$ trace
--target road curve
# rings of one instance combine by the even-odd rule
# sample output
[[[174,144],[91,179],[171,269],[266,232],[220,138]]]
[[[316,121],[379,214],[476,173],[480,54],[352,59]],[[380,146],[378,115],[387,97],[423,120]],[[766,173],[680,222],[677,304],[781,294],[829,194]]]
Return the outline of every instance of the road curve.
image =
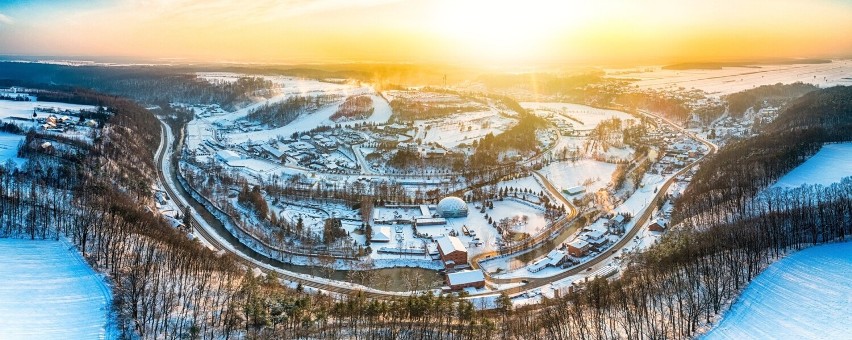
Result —
[[[529,282],[524,285],[503,290],[507,295],[515,294],[544,286],[551,283],[583,272],[606,260],[612,253],[611,249],[617,250],[622,248],[628,244],[638,233],[651,216],[654,210],[649,208],[653,206],[659,200],[663,199],[670,187],[678,177],[686,173],[696,166],[706,157],[717,152],[717,146],[713,143],[690,132],[667,119],[643,110],[641,113],[654,118],[659,118],[677,130],[688,135],[708,147],[709,151],[707,154],[703,155],[676,173],[660,187],[657,193],[643,212],[636,220],[632,228],[615,244],[604,252],[593,258],[559,274],[542,278],[533,278],[523,279]],[[491,279],[495,283],[517,283],[522,279]]]
[[[173,168],[167,168],[171,163],[166,161],[166,155],[171,153],[171,145],[173,141],[166,136],[171,136],[171,129],[166,123],[161,121],[161,141],[155,157],[158,167],[158,179],[162,187],[174,202],[182,202],[177,204],[182,216],[191,216],[190,227],[205,241],[216,249],[231,253],[241,262],[251,268],[257,268],[265,272],[274,272],[281,278],[288,281],[299,283],[304,286],[335,293],[347,295],[362,294],[369,298],[392,299],[420,293],[421,292],[395,292],[385,291],[359,286],[351,286],[347,284],[330,284],[337,281],[317,278],[304,274],[298,274],[285,269],[289,264],[262,254],[244,244],[223,227],[217,228],[213,227],[222,224],[207,212],[206,224],[215,230],[209,230],[203,225],[197,221],[197,216],[204,218],[203,214],[190,206],[194,201],[197,208],[206,209],[187,195],[177,195],[185,192],[177,187]],[[166,179],[166,173],[170,174],[170,179]],[[219,240],[227,241],[227,245]]]

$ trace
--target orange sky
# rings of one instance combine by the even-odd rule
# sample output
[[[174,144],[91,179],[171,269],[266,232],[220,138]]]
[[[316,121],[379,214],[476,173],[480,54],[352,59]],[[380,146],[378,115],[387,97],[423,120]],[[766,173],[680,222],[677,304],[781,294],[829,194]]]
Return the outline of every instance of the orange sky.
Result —
[[[188,60],[287,63],[357,61],[372,62],[433,62],[481,65],[530,65],[540,63],[638,63],[774,57],[824,57],[852,55],[852,4],[843,1],[743,0],[691,1],[687,0],[559,1],[368,0],[364,1],[329,0],[233,1],[210,0],[26,1],[0,2],[0,54],[103,56],[122,56],[152,58],[184,58]]]

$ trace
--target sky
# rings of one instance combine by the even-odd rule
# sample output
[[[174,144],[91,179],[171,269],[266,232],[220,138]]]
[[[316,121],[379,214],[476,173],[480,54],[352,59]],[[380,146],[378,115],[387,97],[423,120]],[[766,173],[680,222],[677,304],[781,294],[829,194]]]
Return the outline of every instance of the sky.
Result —
[[[518,65],[556,63],[634,63],[639,64],[694,61],[737,60],[761,58],[852,57],[852,0],[719,0],[702,2],[689,0],[614,0],[513,1],[491,0],[262,0],[240,1],[206,0],[0,0],[0,54],[91,57],[107,56],[141,58],[148,60],[271,63],[389,62],[488,65]]]

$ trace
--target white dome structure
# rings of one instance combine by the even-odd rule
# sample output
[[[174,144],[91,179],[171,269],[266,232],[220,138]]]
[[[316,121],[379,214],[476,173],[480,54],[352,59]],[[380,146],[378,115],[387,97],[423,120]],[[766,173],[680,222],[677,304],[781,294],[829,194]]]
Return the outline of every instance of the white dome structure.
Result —
[[[468,207],[465,201],[458,197],[450,196],[442,199],[438,204],[436,210],[438,214],[442,217],[446,218],[457,217],[466,217],[468,214]]]

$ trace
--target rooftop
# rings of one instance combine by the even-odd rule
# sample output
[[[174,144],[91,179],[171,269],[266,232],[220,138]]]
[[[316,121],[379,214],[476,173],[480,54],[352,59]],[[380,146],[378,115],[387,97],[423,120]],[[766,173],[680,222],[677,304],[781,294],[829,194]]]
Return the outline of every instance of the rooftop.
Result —
[[[458,251],[467,252],[467,250],[459,239],[459,238],[452,236],[444,236],[436,239],[440,248],[444,253],[444,254],[448,254],[454,251]]]
[[[451,285],[462,285],[477,282],[481,282],[485,280],[483,272],[480,270],[465,270],[467,271],[462,271],[451,273],[447,275],[448,279],[448,283]]]

